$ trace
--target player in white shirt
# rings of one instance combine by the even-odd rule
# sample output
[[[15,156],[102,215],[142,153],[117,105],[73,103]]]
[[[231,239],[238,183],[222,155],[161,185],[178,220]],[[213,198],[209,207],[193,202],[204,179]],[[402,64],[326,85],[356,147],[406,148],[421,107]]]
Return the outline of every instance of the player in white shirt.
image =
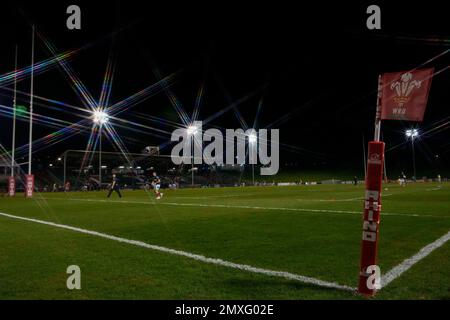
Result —
[[[153,179],[152,183],[156,197],[157,200],[161,199],[163,195],[164,194],[159,191],[161,186],[161,181],[159,177],[156,172],[153,172]]]

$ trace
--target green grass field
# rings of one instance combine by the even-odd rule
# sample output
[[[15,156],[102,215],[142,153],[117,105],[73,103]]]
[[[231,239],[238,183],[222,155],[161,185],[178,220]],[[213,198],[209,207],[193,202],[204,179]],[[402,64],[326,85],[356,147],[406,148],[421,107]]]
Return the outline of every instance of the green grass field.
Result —
[[[341,185],[318,185],[289,187],[261,187],[167,190],[162,200],[155,202],[154,196],[143,191],[125,191],[121,200],[115,194],[108,200],[105,192],[44,193],[27,200],[20,196],[0,199],[0,213],[36,219],[85,229],[245,265],[272,270],[288,272],[353,287],[358,284],[363,186]],[[357,294],[343,290],[326,288],[283,278],[234,269],[74,231],[0,215],[0,299],[361,299]],[[450,231],[450,184],[419,184],[403,187],[388,184],[384,190],[379,249],[379,263],[382,273],[389,270]],[[377,294],[376,299],[450,299],[450,242],[447,242],[404,273]],[[66,284],[68,265],[78,265],[81,269],[82,290],[67,290]]]

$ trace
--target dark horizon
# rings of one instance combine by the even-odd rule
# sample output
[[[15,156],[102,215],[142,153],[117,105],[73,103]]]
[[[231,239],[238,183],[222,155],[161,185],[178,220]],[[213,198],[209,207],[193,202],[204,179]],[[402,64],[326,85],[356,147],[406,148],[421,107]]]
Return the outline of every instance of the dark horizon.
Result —
[[[218,2],[214,7],[200,3],[193,5],[169,3],[144,6],[140,2],[120,1],[101,2],[71,1],[29,3],[8,1],[0,16],[2,44],[0,75],[14,70],[14,46],[19,46],[19,68],[29,66],[31,56],[31,25],[54,45],[58,53],[85,47],[67,61],[94,98],[98,100],[109,54],[113,51],[116,64],[110,102],[114,104],[174,73],[174,82],[170,89],[183,109],[191,117],[200,87],[204,88],[198,120],[205,119],[250,94],[235,110],[231,109],[208,124],[222,128],[253,127],[259,103],[261,107],[256,128],[279,128],[282,145],[279,164],[298,163],[298,168],[321,168],[325,169],[362,167],[363,155],[362,144],[372,139],[378,74],[412,69],[450,49],[450,29],[445,16],[445,4],[429,4],[418,10],[411,5],[382,3],[382,30],[368,31],[365,25],[367,4],[320,4],[296,7],[281,3],[275,8],[267,5]],[[447,122],[442,128],[416,140],[417,171],[450,172],[450,147],[449,136],[450,70],[433,77],[428,104],[423,123],[383,121],[382,134],[388,151],[386,157],[388,169],[411,171],[411,148],[404,135],[406,128],[417,127],[423,133]],[[171,123],[183,123],[163,90],[120,114],[120,118],[168,132],[172,131]],[[57,67],[35,76],[35,95],[85,108],[70,86],[61,69]],[[148,145],[166,146],[171,135],[150,129],[137,132],[124,126],[115,128],[131,152],[138,152]],[[36,147],[35,158],[58,157],[65,149],[85,149],[89,134],[89,126],[86,132],[55,144],[56,140]],[[35,113],[73,123],[83,119],[80,115],[51,101],[35,100]],[[82,10],[82,31],[67,30],[65,8],[71,4],[79,4]],[[0,143],[8,150],[11,146],[11,120],[2,113],[0,117]],[[37,35],[35,61],[39,62],[53,56]],[[17,147],[26,145],[28,136],[28,123],[18,121]],[[450,65],[450,52],[425,65],[438,71]],[[7,107],[12,105],[12,84],[0,88],[0,104]],[[35,123],[34,139],[51,134],[58,129]],[[19,83],[18,90],[28,93],[29,77]],[[18,104],[28,106],[28,95],[19,93]],[[104,151],[114,150],[113,145],[105,140]],[[170,153],[170,145],[160,151],[165,154]]]

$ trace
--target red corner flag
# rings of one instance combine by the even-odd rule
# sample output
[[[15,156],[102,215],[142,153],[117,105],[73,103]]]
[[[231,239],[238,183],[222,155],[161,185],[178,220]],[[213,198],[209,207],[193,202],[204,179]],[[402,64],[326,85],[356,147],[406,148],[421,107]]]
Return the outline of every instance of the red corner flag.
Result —
[[[420,69],[412,71],[389,73],[383,74],[381,79],[383,87],[381,101],[381,119],[388,120],[422,121],[426,106],[434,68]]]

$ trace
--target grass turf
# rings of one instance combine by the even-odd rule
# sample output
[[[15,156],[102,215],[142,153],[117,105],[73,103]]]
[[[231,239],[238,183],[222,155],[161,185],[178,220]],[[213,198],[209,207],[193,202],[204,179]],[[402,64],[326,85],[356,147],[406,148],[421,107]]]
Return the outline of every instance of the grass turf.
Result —
[[[124,197],[119,200],[114,193],[111,199],[106,199],[105,192],[79,193],[51,193],[37,194],[33,200],[20,197],[0,199],[0,212],[73,226],[234,262],[273,270],[286,271],[355,287],[357,283],[359,264],[363,186],[339,185],[318,185],[289,187],[261,187],[167,190],[163,199],[155,203],[154,196],[143,191],[123,191]],[[343,291],[328,289],[293,281],[231,269],[58,228],[0,216],[0,299],[7,299],[250,299],[360,299],[356,295]],[[439,189],[435,183],[418,183],[405,188],[390,184],[384,192],[379,249],[379,262],[382,272],[387,271],[450,230],[450,185],[444,183]],[[450,243],[446,243],[378,293],[376,299],[450,299]],[[79,265],[82,273],[82,290],[69,291],[66,287],[66,267],[73,264]]]

